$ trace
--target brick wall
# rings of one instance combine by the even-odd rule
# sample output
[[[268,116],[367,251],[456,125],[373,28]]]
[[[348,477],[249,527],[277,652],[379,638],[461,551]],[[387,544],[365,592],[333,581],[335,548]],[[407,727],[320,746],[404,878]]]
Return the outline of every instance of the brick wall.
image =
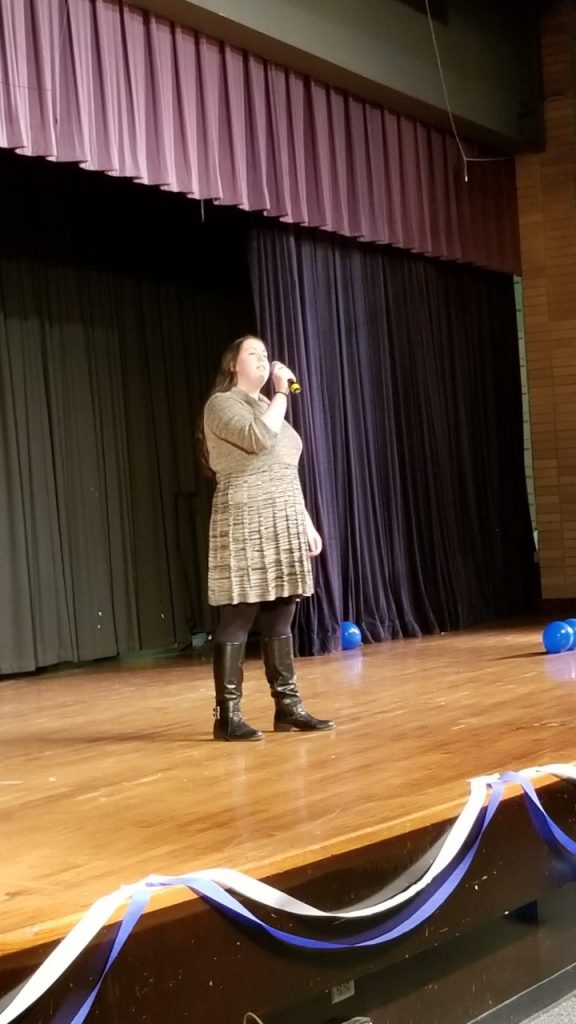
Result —
[[[571,0],[551,0],[543,12],[542,27],[543,78],[546,144],[544,153],[522,155],[517,161],[517,173],[522,263],[522,285],[524,316],[524,339],[533,466],[534,512],[538,533],[543,598],[576,598],[576,4]]]

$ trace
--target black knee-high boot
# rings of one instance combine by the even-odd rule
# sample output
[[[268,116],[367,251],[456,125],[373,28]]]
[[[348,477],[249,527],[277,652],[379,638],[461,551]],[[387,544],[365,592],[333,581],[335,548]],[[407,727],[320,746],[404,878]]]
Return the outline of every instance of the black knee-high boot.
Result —
[[[263,734],[246,723],[241,714],[240,707],[243,685],[243,666],[246,643],[216,643],[214,647],[214,675],[216,702],[213,734],[215,739],[227,741],[250,741],[262,739]]]
[[[304,707],[297,689],[293,658],[293,642],[292,635],[276,637],[264,637],[262,641],[263,657],[266,676],[275,704],[274,731],[316,731],[332,729],[334,725],[332,721],[318,719],[309,714]]]

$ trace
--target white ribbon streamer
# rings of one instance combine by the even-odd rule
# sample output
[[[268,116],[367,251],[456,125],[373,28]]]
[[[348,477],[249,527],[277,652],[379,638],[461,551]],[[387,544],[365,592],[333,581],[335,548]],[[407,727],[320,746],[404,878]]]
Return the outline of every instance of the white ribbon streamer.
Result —
[[[466,843],[483,808],[489,788],[501,776],[491,775],[470,779],[470,795],[464,807],[445,838],[432,864],[420,879],[395,895],[372,906],[350,911],[326,912],[294,898],[261,881],[249,877],[233,869],[219,868],[199,871],[185,876],[165,876],[153,874],[133,884],[122,886],[112,893],[97,900],[22,987],[11,1002],[0,1014],[0,1024],[11,1024],[45,994],[80,955],[122,905],[143,888],[172,886],[189,884],[194,878],[209,880],[239,895],[272,909],[284,911],[300,917],[321,918],[328,921],[359,920],[376,916],[389,911],[410,900],[429,885],[454,859]],[[576,765],[550,764],[523,769],[518,774],[526,778],[552,776],[576,780]]]

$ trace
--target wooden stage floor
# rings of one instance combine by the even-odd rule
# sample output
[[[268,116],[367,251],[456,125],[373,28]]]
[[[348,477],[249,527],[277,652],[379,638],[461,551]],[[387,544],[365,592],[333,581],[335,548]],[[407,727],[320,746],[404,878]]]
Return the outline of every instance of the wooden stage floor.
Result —
[[[232,867],[263,878],[455,817],[467,799],[470,776],[576,759],[576,654],[548,657],[540,651],[541,624],[505,624],[492,628],[373,646],[323,658],[298,660],[299,685],[310,711],[337,720],[334,732],[316,735],[272,733],[272,706],[258,660],[248,661],[243,709],[250,723],[266,731],[263,742],[250,744],[215,743],[211,737],[212,684],[209,665],[187,654],[61,670],[0,682],[0,806],[2,869],[0,876],[0,956],[8,955],[59,939],[96,898],[150,873],[175,874],[217,866]]]

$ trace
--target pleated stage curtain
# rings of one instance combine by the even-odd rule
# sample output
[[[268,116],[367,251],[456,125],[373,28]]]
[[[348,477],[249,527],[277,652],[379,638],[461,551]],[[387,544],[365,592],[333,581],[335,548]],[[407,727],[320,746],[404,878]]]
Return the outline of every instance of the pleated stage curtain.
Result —
[[[233,338],[258,327],[274,355],[295,366],[305,389],[289,410],[304,439],[303,484],[309,507],[326,542],[316,567],[317,595],[302,604],[297,629],[298,651],[314,654],[335,648],[341,619],[352,618],[374,641],[458,628],[528,610],[537,589],[523,467],[522,415],[512,279],[505,275],[392,251],[211,207],[203,222],[199,203],[57,165],[3,153],[0,163],[0,616],[0,674],[187,642],[191,627],[209,629],[213,621],[206,603],[206,558],[210,487],[200,474],[193,442],[196,424],[223,350]]]
[[[63,168],[15,157],[1,162],[0,226],[0,674],[29,671],[41,665],[106,657],[133,651],[166,648],[190,640],[190,630],[210,628],[211,618],[206,602],[206,542],[211,486],[200,476],[194,436],[203,403],[215,375],[221,351],[236,334],[254,328],[244,234],[227,214],[225,226],[219,227],[219,215],[203,226],[197,204]]]
[[[0,7],[0,146],[58,161],[75,161],[84,167],[247,210],[365,240],[518,274],[519,252],[514,160],[469,164],[469,182],[464,181],[462,162],[453,136],[354,97],[121,2],[107,0],[2,0]],[[470,144],[469,155],[481,153]]]
[[[460,628],[533,609],[538,587],[524,468],[521,389],[513,280],[506,275],[455,266],[303,230],[269,226],[254,231],[251,243],[252,279],[261,334],[303,381],[303,395],[292,400],[290,412],[305,444],[302,474],[308,506],[325,540],[325,553],[316,564],[317,596],[301,605],[297,644],[302,653],[319,653],[338,647],[340,621],[351,618],[375,641]]]

